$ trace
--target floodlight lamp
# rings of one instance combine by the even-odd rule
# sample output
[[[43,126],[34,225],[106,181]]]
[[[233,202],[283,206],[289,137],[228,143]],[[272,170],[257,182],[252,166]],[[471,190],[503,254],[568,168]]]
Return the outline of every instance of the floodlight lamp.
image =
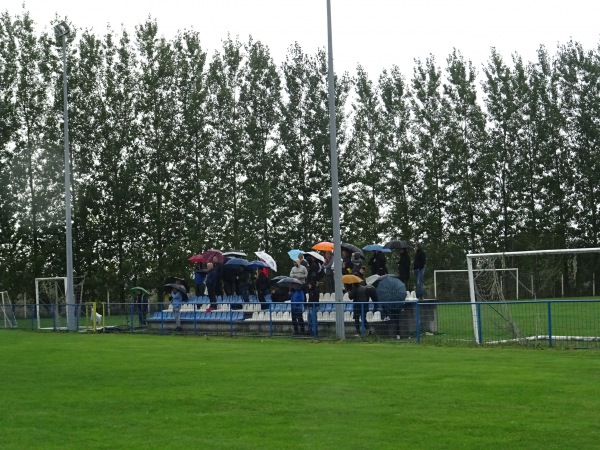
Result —
[[[66,22],[63,21],[56,25],[54,28],[56,34],[59,38],[67,35],[71,32]]]

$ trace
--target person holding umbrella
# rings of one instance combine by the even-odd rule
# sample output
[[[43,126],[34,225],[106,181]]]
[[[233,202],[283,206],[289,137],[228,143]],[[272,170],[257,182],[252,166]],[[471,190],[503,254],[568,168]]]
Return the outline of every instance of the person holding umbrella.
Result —
[[[197,262],[195,266],[194,271],[194,275],[195,293],[198,298],[204,295],[205,290],[205,286],[206,270],[201,262]]]
[[[304,291],[301,284],[293,284],[291,288],[291,312],[293,329],[295,334],[301,333],[304,334],[305,332],[305,324],[303,319],[304,303],[306,299]],[[302,267],[298,261],[298,265]]]
[[[416,295],[418,300],[421,301],[423,300],[423,282],[424,272],[426,261],[426,256],[421,242],[417,242],[415,245],[416,250],[413,268],[415,274],[416,286]]]
[[[388,273],[386,265],[387,265],[386,257],[382,251],[375,250],[372,256],[369,260],[369,264],[371,271],[371,275],[384,275]]]
[[[400,279],[408,290],[408,283],[410,276],[410,257],[407,248],[404,247],[399,249],[399,253],[400,255],[398,263],[398,268],[399,270],[398,275]]]
[[[211,312],[212,308],[217,309],[217,286],[219,282],[219,274],[218,269],[214,266],[212,262],[207,262],[207,272],[205,282],[210,303],[209,307],[206,310],[206,312]]]
[[[135,295],[135,299],[136,307],[138,313],[139,325],[144,327],[147,323],[146,322],[148,307],[148,292],[144,289],[140,287],[135,287],[131,289]]]
[[[257,275],[255,283],[258,299],[261,304],[261,310],[268,310],[268,306],[266,303],[266,296],[269,292],[270,282],[268,278],[262,270],[257,271]]]

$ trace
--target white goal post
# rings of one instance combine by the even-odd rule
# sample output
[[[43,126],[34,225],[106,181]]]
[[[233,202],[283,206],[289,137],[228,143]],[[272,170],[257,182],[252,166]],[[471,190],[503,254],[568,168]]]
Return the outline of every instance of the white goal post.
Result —
[[[600,248],[575,248],[573,249],[560,249],[529,251],[502,252],[492,253],[471,253],[467,254],[467,267],[469,283],[469,294],[470,298],[473,328],[475,340],[478,344],[481,344],[478,316],[478,304],[486,302],[478,298],[479,294],[476,288],[476,279],[482,268],[479,264],[474,264],[475,261],[479,262],[492,261],[499,259],[504,262],[506,258],[519,257],[542,257],[548,255],[574,255],[575,263],[576,268],[576,255],[583,254],[600,253]],[[485,269],[494,272],[501,271],[505,267],[496,268],[492,262],[492,268],[485,267]],[[489,301],[505,301],[500,295],[498,299],[492,297]],[[535,297],[536,292],[531,292]],[[533,291],[533,280],[531,283]]]

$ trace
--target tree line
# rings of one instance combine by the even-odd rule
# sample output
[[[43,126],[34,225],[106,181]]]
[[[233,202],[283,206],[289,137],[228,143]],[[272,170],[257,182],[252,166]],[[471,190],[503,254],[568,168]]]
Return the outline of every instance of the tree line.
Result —
[[[166,276],[191,272],[187,257],[209,247],[271,252],[285,268],[289,248],[305,248],[332,237],[328,113],[327,60],[325,52],[307,53],[297,43],[290,46],[284,62],[276,64],[264,42],[227,37],[210,57],[197,31],[182,31],[170,40],[160,34],[157,22],[149,19],[130,32],[109,30],[103,35],[77,30],[68,36],[68,84],[72,187],[74,268],[77,276],[85,276],[86,299],[123,298],[129,285],[158,287]],[[342,240],[360,246],[393,238],[424,241],[431,267],[464,268],[466,251],[497,251],[598,246],[600,231],[600,93],[600,48],[587,49],[572,41],[559,45],[553,53],[540,46],[535,61],[526,62],[516,53],[507,61],[492,47],[488,61],[478,67],[455,49],[442,63],[431,56],[415,60],[412,74],[404,75],[397,66],[383,70],[375,80],[359,65],[354,74],[336,74],[336,87]],[[28,13],[12,16],[6,11],[0,18],[0,204],[0,290],[32,294],[34,277],[65,275],[65,238],[61,44],[53,34],[39,31]]]

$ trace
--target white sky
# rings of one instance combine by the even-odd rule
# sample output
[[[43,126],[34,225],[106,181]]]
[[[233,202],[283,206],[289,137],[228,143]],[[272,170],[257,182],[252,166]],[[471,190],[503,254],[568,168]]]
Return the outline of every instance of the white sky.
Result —
[[[359,61],[375,80],[383,68],[397,64],[405,76],[411,78],[414,58],[424,59],[431,53],[435,55],[439,66],[444,67],[447,56],[454,46],[479,68],[487,61],[492,45],[508,60],[515,50],[527,61],[534,60],[538,45],[545,44],[552,55],[558,43],[565,43],[572,38],[588,49],[597,48],[600,41],[600,3],[596,0],[456,0],[452,1],[436,0],[332,0],[334,66],[337,72],[348,71],[353,74]],[[171,39],[178,30],[193,29],[200,32],[203,47],[211,54],[229,34],[245,42],[249,35],[269,46],[276,64],[283,62],[288,47],[297,40],[307,54],[327,45],[326,0],[213,0],[203,1],[181,0],[55,0],[1,0],[0,9],[15,15],[21,12],[23,3],[40,29],[50,30],[50,21],[56,16],[67,18],[80,29],[90,28],[98,35],[104,34],[107,24],[118,30],[123,26],[130,31],[149,16],[157,20],[160,33]]]

